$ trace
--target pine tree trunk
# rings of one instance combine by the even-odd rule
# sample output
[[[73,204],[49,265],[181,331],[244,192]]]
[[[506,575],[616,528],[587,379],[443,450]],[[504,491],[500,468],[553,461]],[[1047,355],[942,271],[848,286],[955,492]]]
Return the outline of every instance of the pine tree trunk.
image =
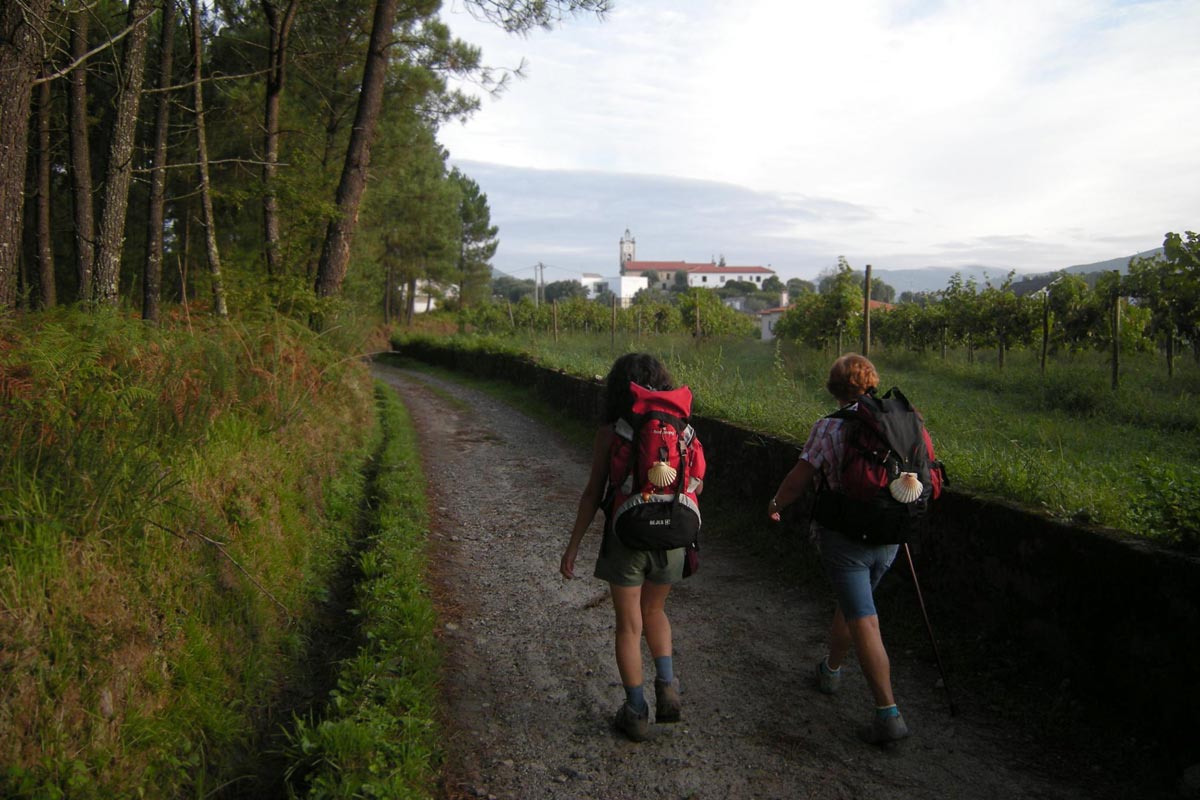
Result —
[[[86,66],[82,64],[70,72],[69,83],[68,124],[72,172],[76,277],[78,286],[76,300],[85,301],[92,299],[95,256],[95,224],[93,194],[93,184],[88,126],[87,77]],[[89,11],[85,9],[75,13],[71,33],[71,52],[73,60],[81,59],[88,50]]]
[[[398,0],[377,0],[359,102],[336,196],[337,216],[329,222],[318,268],[315,289],[318,297],[329,297],[339,292],[346,273],[352,243],[358,220],[359,207],[367,182],[371,145],[380,111],[387,69],[387,48],[391,41]]]
[[[280,135],[280,108],[286,72],[286,54],[289,35],[299,4],[299,0],[290,0],[281,18],[279,11],[271,0],[262,0],[261,4],[268,23],[268,57],[264,119],[263,212],[266,271],[268,278],[278,277],[281,273],[280,254],[280,229],[277,194],[275,185],[278,167]]]
[[[50,134],[51,114],[51,84],[46,81],[39,85],[38,111],[37,116],[38,132],[37,203],[37,227],[38,305],[42,309],[56,306],[56,294],[53,249],[51,234],[51,211],[50,198],[51,176]]]
[[[115,118],[105,182],[105,194],[99,229],[99,240],[95,271],[94,298],[101,303],[116,305],[119,298],[120,268],[124,251],[126,218],[132,175],[138,111],[141,96],[149,26],[148,15],[152,8],[151,0],[132,0],[129,9],[129,25],[136,25],[126,38],[120,74],[122,80],[117,94]]]
[[[176,13],[175,0],[163,0],[163,15],[160,45],[160,70],[155,129],[154,150],[150,178],[150,191],[147,230],[147,250],[143,281],[143,295],[142,318],[148,321],[158,322],[161,293],[164,243],[165,193],[169,124],[171,99],[168,89],[172,84],[173,53]]]
[[[411,327],[413,321],[415,309],[415,305],[416,285],[417,281],[416,277],[410,277],[407,282],[405,310],[405,316],[404,323],[406,327]]]
[[[0,5],[0,313],[15,308],[18,294],[18,274],[23,226],[24,201],[28,146],[27,139],[33,82],[41,62],[42,35],[50,4],[49,0],[26,0],[22,2],[4,0]]]
[[[220,257],[216,239],[214,214],[211,195],[211,184],[208,166],[208,155],[203,101],[201,24],[199,0],[190,0],[193,61],[193,97],[197,145],[197,156],[207,260],[211,277],[213,301],[213,313],[219,317],[227,316],[222,280]]]

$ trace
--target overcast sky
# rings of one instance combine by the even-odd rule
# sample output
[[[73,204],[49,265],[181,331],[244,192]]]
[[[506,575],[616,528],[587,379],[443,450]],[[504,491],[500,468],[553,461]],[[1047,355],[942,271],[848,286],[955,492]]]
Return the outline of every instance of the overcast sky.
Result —
[[[1128,255],[1161,245],[1164,232],[1200,229],[1200,46],[1200,3],[1193,0],[964,0],[955,3],[926,0],[614,0],[610,15],[572,18],[558,28],[519,38],[472,19],[460,0],[446,0],[442,16],[457,36],[481,47],[485,63],[498,68],[525,63],[526,76],[498,98],[484,96],[481,109],[465,124],[446,124],[440,136],[452,159],[486,191],[501,243],[493,264],[509,274],[532,278],[534,263],[544,262],[547,282],[586,273],[616,274],[619,240],[627,227],[636,239],[638,259],[705,261],[723,256],[730,265],[769,265],[785,277],[814,277],[844,254],[854,267],[978,266],[1038,272]]]

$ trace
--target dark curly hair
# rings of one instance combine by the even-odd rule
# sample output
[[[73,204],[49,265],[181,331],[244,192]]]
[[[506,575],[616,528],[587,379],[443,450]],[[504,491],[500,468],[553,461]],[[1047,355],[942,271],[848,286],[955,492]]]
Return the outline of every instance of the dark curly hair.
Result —
[[[605,380],[606,386],[604,415],[602,421],[606,423],[613,423],[631,410],[633,399],[628,387],[631,382],[652,390],[663,391],[675,388],[672,377],[665,366],[655,356],[644,353],[628,353],[618,358],[613,364]]]

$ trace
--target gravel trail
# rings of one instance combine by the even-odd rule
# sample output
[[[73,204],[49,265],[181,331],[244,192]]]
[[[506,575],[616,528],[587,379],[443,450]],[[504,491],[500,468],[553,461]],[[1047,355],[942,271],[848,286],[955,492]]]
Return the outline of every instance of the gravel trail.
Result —
[[[684,705],[683,722],[653,727],[650,741],[633,744],[614,731],[610,722],[623,697],[612,651],[613,615],[604,584],[589,576],[599,540],[599,515],[581,549],[579,572],[590,577],[565,582],[557,569],[587,474],[589,453],[530,417],[472,389],[420,373],[377,364],[375,374],[400,394],[419,430],[431,508],[431,561],[447,667],[444,689],[450,757],[443,788],[445,796],[524,799],[631,798],[1035,798],[1051,800],[1108,796],[1103,777],[1079,781],[1096,767],[1068,770],[1035,749],[1021,732],[989,721],[984,711],[968,709],[949,717],[934,667],[892,652],[896,696],[915,735],[890,751],[861,744],[853,733],[870,712],[870,692],[852,660],[839,696],[821,696],[809,683],[810,666],[822,655],[831,603],[826,585],[799,586],[736,546],[734,531],[707,537],[701,573],[676,586],[668,602]],[[647,656],[647,682],[654,674]]]

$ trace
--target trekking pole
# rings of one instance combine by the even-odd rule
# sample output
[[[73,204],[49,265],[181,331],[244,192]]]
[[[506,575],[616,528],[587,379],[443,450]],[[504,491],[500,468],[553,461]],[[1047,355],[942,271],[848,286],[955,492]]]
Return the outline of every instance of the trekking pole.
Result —
[[[929,619],[923,599],[910,549],[907,543],[902,543],[908,563],[917,597],[931,644],[947,697],[951,716],[957,716],[957,708],[952,696],[938,647]]]

